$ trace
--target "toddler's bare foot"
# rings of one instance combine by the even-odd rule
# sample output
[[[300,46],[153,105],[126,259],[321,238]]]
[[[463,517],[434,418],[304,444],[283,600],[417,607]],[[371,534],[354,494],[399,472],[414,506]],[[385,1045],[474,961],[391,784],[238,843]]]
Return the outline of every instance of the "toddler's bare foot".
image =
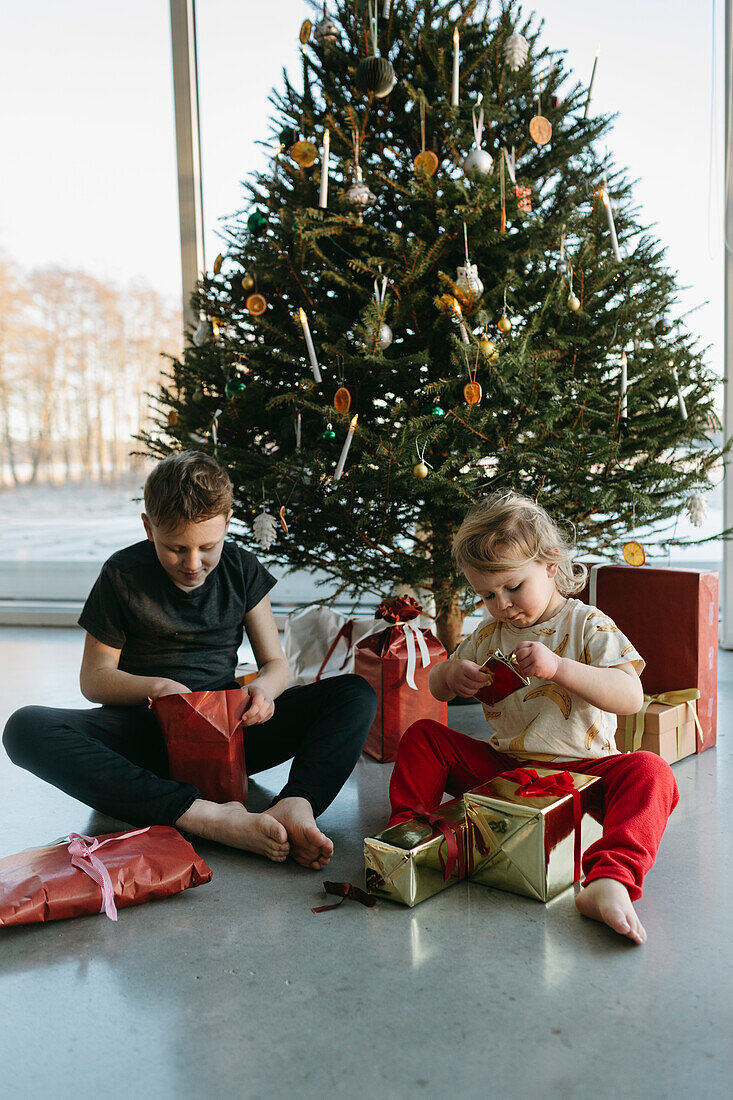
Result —
[[[576,895],[575,902],[577,909],[585,916],[605,923],[619,934],[626,936],[638,944],[643,944],[648,937],[635,911],[627,890],[623,883],[610,878],[600,878],[592,881]]]
[[[275,862],[283,862],[287,857],[289,850],[287,831],[282,824],[267,813],[249,813],[241,803],[235,802],[220,804],[197,798],[191,806],[176,822],[176,827],[207,839],[262,855]]]
[[[298,863],[318,871],[327,865],[333,855],[333,842],[317,827],[310,803],[305,798],[295,797],[286,797],[270,808],[267,812],[285,827],[291,846],[291,854]]]

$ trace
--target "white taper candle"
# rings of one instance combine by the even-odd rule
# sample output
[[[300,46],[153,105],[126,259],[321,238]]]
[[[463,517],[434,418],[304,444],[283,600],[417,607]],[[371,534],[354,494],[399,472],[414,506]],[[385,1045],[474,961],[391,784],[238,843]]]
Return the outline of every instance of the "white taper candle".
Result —
[[[323,209],[327,208],[328,200],[328,185],[329,163],[330,141],[330,132],[327,127],[324,131],[321,154],[321,175],[320,184],[319,207]]]
[[[345,463],[354,434],[356,425],[358,420],[358,413],[352,419],[350,423],[350,427],[345,440],[334,474],[334,480],[338,481],[341,477],[344,469]]]
[[[621,262],[622,258],[620,252],[611,203],[605,184],[602,186],[602,200],[605,207],[611,238],[612,247],[616,261]]]
[[[309,326],[308,319],[302,306],[299,311],[300,320],[302,325],[310,362],[314,378],[317,383],[321,382],[321,375]]]
[[[453,62],[452,81],[451,106],[458,106],[459,102],[459,32],[456,26],[453,35]]]
[[[588,88],[584,112],[584,120],[588,117],[589,108],[590,106],[593,87],[596,71],[600,49],[600,46],[596,52],[590,82]]]

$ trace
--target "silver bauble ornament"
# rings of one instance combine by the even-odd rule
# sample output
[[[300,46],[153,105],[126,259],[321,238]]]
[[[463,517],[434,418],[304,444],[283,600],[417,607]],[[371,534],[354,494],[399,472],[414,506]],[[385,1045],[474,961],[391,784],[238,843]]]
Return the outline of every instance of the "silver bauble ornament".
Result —
[[[390,326],[385,323],[382,323],[379,328],[379,332],[377,346],[380,351],[386,350],[391,344],[393,340],[393,334]]]
[[[340,41],[341,34],[339,26],[326,11],[324,6],[324,14],[321,20],[316,23],[314,30],[314,36],[316,43],[320,46],[330,46]]]
[[[347,191],[346,196],[348,202],[359,211],[366,209],[372,205],[376,201],[376,197],[365,182],[363,181],[361,167],[357,166],[355,172],[355,177],[354,181]]]
[[[508,66],[512,71],[516,71],[523,66],[527,59],[529,47],[529,43],[523,35],[514,33],[506,41],[504,47],[505,58]]]
[[[487,150],[474,147],[463,160],[463,168],[465,175],[477,178],[486,178],[493,172],[493,159]]]
[[[475,299],[479,299],[484,292],[484,286],[478,275],[477,264],[468,263],[464,266],[457,267],[456,287],[467,296],[471,296]]]
[[[369,55],[358,64],[355,79],[357,88],[364,93],[373,93],[376,98],[384,98],[391,92],[396,82],[396,75],[393,67],[387,58],[377,55]]]
[[[202,347],[212,335],[212,329],[208,319],[201,319],[198,326],[194,332],[192,338],[193,342],[196,347]]]

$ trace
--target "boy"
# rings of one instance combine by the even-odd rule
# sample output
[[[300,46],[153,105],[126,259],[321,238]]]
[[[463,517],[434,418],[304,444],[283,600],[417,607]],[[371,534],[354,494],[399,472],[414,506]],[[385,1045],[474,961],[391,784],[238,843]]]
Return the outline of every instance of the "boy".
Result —
[[[267,594],[276,582],[254,555],[225,540],[232,514],[233,488],[228,476],[209,455],[187,451],[163,459],[148,476],[144,488],[146,540],[117,552],[105,563],[78,621],[87,632],[79,682],[86,699],[102,705],[93,710],[66,710],[34,706],[24,707],[9,718],[2,738],[11,760],[99,811],[132,824],[165,824],[281,862],[291,853],[298,863],[318,870],[329,862],[334,846],[314,820],[331,803],[355,766],[377,709],[373,691],[362,678],[349,674],[285,691],[289,675]],[[258,663],[258,676],[246,689],[253,699],[243,718],[245,758],[249,775],[294,758],[287,783],[265,814],[249,813],[238,801],[220,805],[201,798],[195,787],[169,779],[164,740],[147,702],[171,693],[233,688],[237,655],[245,629]]]

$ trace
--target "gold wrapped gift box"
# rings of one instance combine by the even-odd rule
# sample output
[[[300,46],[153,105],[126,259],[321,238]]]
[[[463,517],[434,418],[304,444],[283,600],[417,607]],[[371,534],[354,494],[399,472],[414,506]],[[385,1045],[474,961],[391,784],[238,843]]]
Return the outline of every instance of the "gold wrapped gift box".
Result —
[[[443,833],[425,821],[413,819],[393,826],[364,841],[366,887],[369,893],[412,907],[459,881],[465,872],[466,838],[466,816],[463,798],[439,805],[433,814],[452,824],[458,837],[448,830],[460,846],[460,856],[452,870],[448,842]],[[445,873],[447,868],[450,872],[446,878]]]
[[[580,846],[576,849],[574,797],[571,793],[552,793],[542,797],[523,797],[517,793],[523,783],[502,775],[464,795],[468,828],[467,851],[470,880],[487,886],[547,901],[577,881],[576,854],[583,852],[602,835],[602,785],[599,776],[565,773],[571,775],[579,800]],[[555,769],[539,768],[522,769],[540,777],[564,775]]]
[[[671,764],[695,753],[701,732],[696,702],[700,692],[696,689],[684,689],[653,695],[644,695],[644,707],[635,715],[618,716],[616,743],[619,752],[623,753],[641,750],[654,752]]]

